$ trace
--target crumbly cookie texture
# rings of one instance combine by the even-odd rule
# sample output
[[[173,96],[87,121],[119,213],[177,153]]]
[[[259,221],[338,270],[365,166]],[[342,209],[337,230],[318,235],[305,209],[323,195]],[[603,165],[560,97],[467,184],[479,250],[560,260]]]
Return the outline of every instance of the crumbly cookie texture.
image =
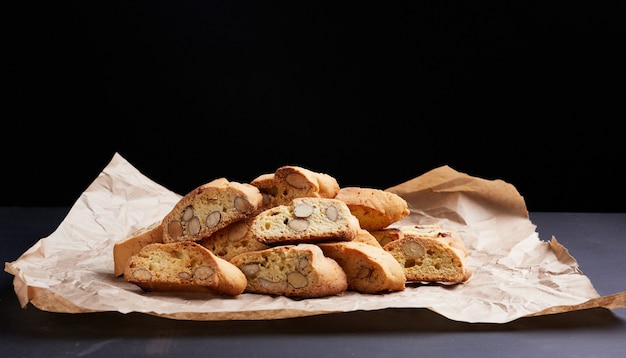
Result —
[[[145,246],[152,243],[162,242],[163,236],[161,221],[157,221],[152,224],[144,228],[135,231],[127,238],[114,244],[113,250],[114,266],[114,275],[117,277],[123,275],[126,263],[131,256],[137,253]]]
[[[268,209],[256,215],[251,225],[251,229],[255,238],[262,243],[272,246],[282,244],[305,243],[314,243],[332,240],[337,241],[352,241],[360,228],[358,220],[350,211],[345,202],[336,199],[303,197],[293,199],[289,205],[279,205]]]
[[[405,289],[406,280],[403,268],[400,264],[391,254],[380,247],[370,245],[364,242],[352,241],[347,242],[331,242],[318,244],[325,256],[329,257],[338,262],[346,274],[348,281],[348,290],[374,294],[378,293],[396,291],[401,291]]]
[[[197,241],[214,233],[230,224],[254,214],[262,204],[263,198],[258,188],[249,184],[229,181],[225,178],[218,178],[208,183],[201,185],[180,199],[173,208],[162,220],[163,230],[163,243],[182,241]]]
[[[267,173],[259,176],[250,182],[250,184],[256,186],[263,195],[264,199],[263,209],[279,205],[288,205],[294,198],[303,197],[311,197],[334,198],[338,193],[340,188],[336,179],[326,173],[316,172],[309,169],[297,166],[286,165],[278,168],[274,173]]]
[[[393,232],[396,238],[383,245],[383,249],[389,252],[403,267],[407,281],[420,282],[460,283],[468,280],[472,274],[472,270],[465,261],[467,255],[464,245],[457,234],[448,230],[443,230],[437,226],[430,225],[426,226],[414,225],[409,225],[390,230],[386,233]]]
[[[383,247],[390,242],[399,239],[405,236],[412,236],[436,238],[440,241],[461,251],[466,257],[468,253],[464,244],[459,234],[455,231],[451,230],[447,230],[438,225],[404,225],[397,227],[390,227],[382,229],[369,231]]]
[[[195,242],[186,241],[169,243],[153,243],[145,246],[128,260],[124,272],[124,279],[140,287],[146,291],[172,291],[201,292],[220,295],[235,296],[243,293],[247,283],[246,278],[242,271],[228,261],[220,258],[204,247]]]
[[[334,260],[325,256],[319,246],[312,244],[300,244],[296,245],[282,245],[263,250],[243,253],[232,258],[230,262],[236,266],[245,274],[247,281],[245,292],[287,296],[305,298],[328,296],[339,294],[347,290],[348,284],[347,276],[339,264]]]
[[[255,239],[250,228],[253,217],[250,217],[231,224],[209,236],[198,241],[198,243],[212,251],[216,255],[228,261],[233,257],[241,253],[252,251],[262,250],[271,247],[262,243]]]
[[[375,230],[384,228],[400,220],[409,215],[408,203],[401,197],[397,194],[374,188],[352,187],[342,187],[334,198],[345,201],[351,211],[359,220],[361,228],[368,230]]]

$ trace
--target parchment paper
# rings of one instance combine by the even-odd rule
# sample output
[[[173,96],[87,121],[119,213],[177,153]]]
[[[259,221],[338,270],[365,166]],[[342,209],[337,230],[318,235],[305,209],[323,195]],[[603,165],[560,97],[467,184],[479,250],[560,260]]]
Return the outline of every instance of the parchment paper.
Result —
[[[388,308],[426,308],[453,320],[474,323],[504,323],[521,317],[555,313],[594,307],[617,308],[626,306],[626,292],[600,297],[589,280],[579,269],[576,261],[554,237],[549,241],[540,240],[529,218],[523,198],[513,186],[501,180],[486,180],[458,172],[445,165],[389,189],[408,200],[411,215],[394,225],[414,224],[436,224],[459,232],[469,252],[468,263],[475,270],[468,282],[456,285],[408,285],[405,291],[383,294],[365,294],[346,292],[337,296],[309,299],[297,299],[245,293],[233,298],[200,294],[168,293],[145,293],[136,286],[114,276],[113,245],[141,227],[145,227],[162,218],[182,196],[150,180],[116,152],[111,161],[79,198],[60,225],[50,236],[41,239],[15,261],[5,263],[5,270],[14,276],[14,289],[22,307],[26,308],[30,303],[41,310],[70,313],[117,311],[122,313],[137,312],[174,319],[189,320],[266,320],[361,310],[378,310]],[[207,182],[218,177],[228,177],[228,173],[216,173],[215,178],[207,178]]]

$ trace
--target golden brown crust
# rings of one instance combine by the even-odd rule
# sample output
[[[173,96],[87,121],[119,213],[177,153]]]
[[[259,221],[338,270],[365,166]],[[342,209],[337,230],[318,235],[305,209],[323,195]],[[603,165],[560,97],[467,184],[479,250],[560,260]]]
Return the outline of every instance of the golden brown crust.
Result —
[[[368,231],[364,229],[359,229],[355,238],[351,241],[362,242],[379,248],[383,248],[382,247],[379,242],[374,235],[373,235]]]
[[[344,187],[340,189],[335,198],[346,202],[352,213],[359,219],[360,225],[363,229],[370,230],[375,230],[384,228],[406,217],[410,212],[408,208],[408,203],[401,197],[396,194],[382,190],[372,188],[354,187]]]
[[[387,243],[396,240],[400,238],[404,235],[399,228],[395,227],[387,227],[382,229],[372,230],[369,231],[376,239],[383,248]]]
[[[390,228],[386,228],[370,231],[370,232],[383,247],[388,243],[406,236],[431,237],[436,238],[440,241],[463,252],[466,257],[467,253],[467,250],[460,236],[456,231],[444,229],[438,225],[402,225],[402,226]]]
[[[259,209],[261,211],[273,206],[275,206],[275,198],[277,194],[278,190],[275,179],[274,173],[266,173],[259,176],[249,183],[258,188],[261,193],[263,197],[262,205]]]
[[[162,220],[163,230],[163,243],[182,241],[197,241],[212,234],[234,222],[253,215],[262,205],[263,198],[257,187],[248,184],[229,181],[224,178],[218,178],[208,183],[201,185],[180,199],[173,208]]]
[[[406,278],[403,268],[397,260],[388,252],[384,250],[379,246],[373,246],[363,242],[349,241],[351,242],[338,242],[322,243],[318,244],[326,256],[331,258],[337,261],[347,275],[348,283],[348,289],[364,293],[377,293],[393,291],[401,291],[405,289]]]
[[[264,209],[279,205],[288,205],[292,199],[299,197],[311,197],[334,198],[339,191],[339,184],[335,178],[327,174],[313,171],[302,167],[287,165],[278,168],[274,173],[266,174],[262,174],[249,183],[257,187],[264,196]]]
[[[138,286],[147,291],[174,291],[199,292],[222,295],[234,296],[242,293],[247,283],[245,276],[239,269],[229,262],[220,258],[204,247],[194,242],[186,241],[169,243],[154,243],[145,246],[128,260],[124,272],[125,280]]]
[[[424,282],[459,283],[467,281],[472,276],[472,270],[466,263],[467,252],[459,236],[455,232],[443,230],[436,225],[407,225],[388,231],[397,237],[383,245],[383,249],[391,253],[403,267],[407,281]]]
[[[117,277],[123,275],[126,263],[131,256],[137,253],[145,246],[152,243],[162,242],[163,236],[161,222],[158,221],[145,228],[140,229],[134,232],[127,238],[114,244],[113,250],[114,266],[114,275]]]
[[[298,245],[282,245],[263,250],[243,253],[232,258],[231,263],[238,267],[245,275],[247,279],[247,286],[245,292],[288,296],[306,298],[334,295],[344,292],[348,286],[346,274],[338,263],[334,260],[324,256],[323,252],[317,245],[309,244],[300,244]]]

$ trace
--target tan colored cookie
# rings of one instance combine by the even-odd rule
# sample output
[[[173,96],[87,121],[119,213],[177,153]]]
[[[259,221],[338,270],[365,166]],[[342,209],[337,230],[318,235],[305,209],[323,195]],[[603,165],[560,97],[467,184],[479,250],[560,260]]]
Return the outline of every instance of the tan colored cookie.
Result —
[[[224,178],[219,178],[198,187],[180,199],[171,211],[162,219],[163,231],[163,243],[182,241],[197,241],[214,233],[230,224],[253,215],[261,207],[263,198],[257,187],[248,184],[229,181]]]
[[[339,184],[335,178],[327,174],[313,171],[302,167],[287,165],[278,168],[274,173],[263,174],[254,179],[250,184],[258,187],[264,197],[264,208],[267,208],[279,205],[286,205],[290,203],[292,199],[299,197],[310,197],[333,198],[339,192]]]
[[[245,276],[238,268],[229,262],[220,258],[204,247],[195,242],[187,241],[168,243],[154,243],[145,246],[128,260],[124,272],[125,280],[134,284],[146,291],[176,291],[197,292],[233,296],[242,294],[247,284]]]
[[[355,237],[352,241],[361,242],[374,246],[381,248],[382,248],[382,246],[374,235],[368,231],[364,229],[359,229],[356,236]]]
[[[114,273],[115,277],[123,275],[126,263],[131,256],[137,253],[145,246],[152,243],[162,242],[163,236],[162,226],[160,221],[158,221],[145,228],[140,229],[134,232],[127,238],[114,244],[113,252],[114,264]]]
[[[387,228],[370,231],[370,232],[383,247],[391,241],[396,240],[408,235],[414,236],[438,238],[442,242],[461,251],[467,256],[467,251],[465,246],[458,233],[452,230],[447,230],[438,225],[403,225],[403,226],[391,228]]]
[[[247,279],[247,285],[245,292],[277,295],[306,298],[335,295],[344,292],[348,286],[346,274],[338,263],[334,260],[325,256],[320,248],[313,244],[300,244],[296,245],[282,245],[263,250],[243,253],[232,258],[231,263],[238,267],[245,275]]]
[[[456,236],[446,234],[439,236],[442,231],[435,226],[422,227],[418,226],[402,226],[397,229],[398,237],[384,245],[383,249],[391,253],[403,267],[407,281],[422,282],[460,283],[468,280],[472,274],[472,270],[467,264],[465,259],[467,255],[462,241]]]
[[[201,239],[198,243],[212,251],[216,255],[228,261],[233,257],[241,253],[251,251],[255,251],[269,248],[269,246],[260,242],[254,238],[253,234],[250,228],[251,223],[254,217],[250,217],[231,224],[224,228],[219,230],[208,237]]]
[[[352,187],[344,187],[340,189],[335,198],[346,202],[351,211],[359,220],[361,228],[368,230],[375,230],[383,228],[406,217],[410,213],[407,202],[403,198],[396,194],[382,190],[372,188]]]
[[[282,244],[307,243],[314,243],[332,240],[337,241],[349,241],[354,239],[359,229],[358,221],[344,202],[336,199],[311,197],[294,198],[289,205],[279,205],[268,209],[256,215],[251,225],[251,229],[255,238],[262,243],[272,246]]]
[[[346,242],[339,242],[319,243],[318,245],[324,253],[324,255],[333,259],[338,262],[346,274],[348,281],[348,290],[357,291],[363,293],[375,293],[395,291],[401,291],[405,289],[406,278],[403,268],[400,264],[391,254],[380,247],[370,245],[363,242],[350,241]]]

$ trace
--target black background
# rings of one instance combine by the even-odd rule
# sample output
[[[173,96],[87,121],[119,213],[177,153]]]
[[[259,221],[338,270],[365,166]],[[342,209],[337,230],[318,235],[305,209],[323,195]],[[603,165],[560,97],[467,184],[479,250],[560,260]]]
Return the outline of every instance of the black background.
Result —
[[[472,176],[509,181],[524,196],[529,211],[626,212],[626,192],[623,171],[626,155],[624,129],[626,89],[625,14],[623,2],[598,2],[555,4],[512,2],[462,4],[434,1],[352,3],[187,1],[105,2],[80,1],[10,4],[5,13],[9,19],[4,50],[6,89],[1,147],[3,158],[0,206],[70,206],[117,152],[153,180],[181,194],[217,177],[244,182],[286,164],[299,165],[334,176],[342,186],[391,187],[445,164]]]

